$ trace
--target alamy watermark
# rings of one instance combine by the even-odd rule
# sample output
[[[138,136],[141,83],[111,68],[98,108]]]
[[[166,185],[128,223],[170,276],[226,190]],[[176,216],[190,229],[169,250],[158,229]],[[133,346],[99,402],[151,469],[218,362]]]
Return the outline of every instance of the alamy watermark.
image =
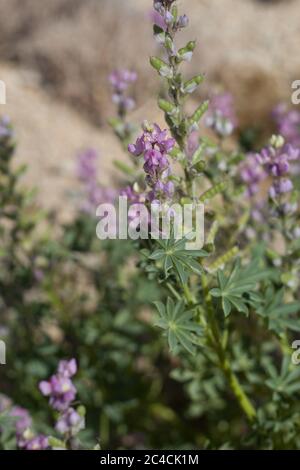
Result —
[[[294,340],[292,344],[292,349],[295,349],[295,351],[293,352],[291,360],[293,365],[299,365],[300,363],[300,340]]]
[[[293,91],[291,97],[292,104],[297,105],[299,105],[300,103],[300,80],[296,80],[292,83],[291,87]]]
[[[0,105],[5,105],[6,103],[6,85],[4,81],[0,80]]]
[[[96,230],[97,237],[101,240],[130,239],[134,240],[151,238],[157,240],[162,239],[166,240],[172,238],[178,240],[186,238],[185,248],[188,250],[198,250],[202,248],[204,244],[204,204],[186,204],[182,205],[175,203],[171,205],[155,201],[149,206],[145,204],[141,203],[132,204],[128,206],[128,200],[126,196],[120,196],[117,204],[105,203],[99,205],[96,212],[96,216],[100,218]]]
[[[0,340],[0,365],[5,365],[6,363],[6,345],[4,341],[2,340]]]

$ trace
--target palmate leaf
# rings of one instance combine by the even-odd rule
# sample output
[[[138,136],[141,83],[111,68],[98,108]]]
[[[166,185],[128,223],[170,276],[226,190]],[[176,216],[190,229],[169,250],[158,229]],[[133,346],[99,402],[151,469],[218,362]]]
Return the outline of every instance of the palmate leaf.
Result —
[[[167,277],[170,271],[174,271],[178,276],[181,282],[185,284],[189,273],[202,274],[203,269],[197,258],[205,257],[210,254],[203,249],[199,250],[188,250],[184,247],[189,240],[186,237],[176,241],[172,236],[169,240],[164,240],[160,239],[156,241],[160,248],[159,248],[150,254],[149,259],[154,260],[158,260],[162,262],[165,275]]]
[[[278,334],[280,334],[287,329],[298,332],[300,332],[300,318],[295,318],[295,314],[300,313],[300,302],[284,303],[284,289],[280,289],[276,293],[273,287],[269,287],[264,296],[263,302],[260,302],[256,310],[258,314],[267,320],[269,329]]]
[[[171,352],[177,354],[181,347],[188,351],[188,352],[195,355],[196,349],[195,345],[199,344],[199,337],[202,333],[202,328],[198,325],[196,323],[193,317],[193,311],[185,309],[184,301],[180,301],[176,303],[168,296],[166,307],[162,302],[155,302],[155,305],[159,313],[159,317],[155,324],[157,326],[165,330]]]
[[[291,359],[289,356],[285,356],[282,362],[280,371],[278,372],[276,368],[273,364],[269,362],[265,362],[264,367],[270,377],[266,381],[266,385],[275,393],[288,396],[298,392],[300,392],[300,368],[291,364]]]
[[[241,266],[240,260],[237,260],[229,276],[225,275],[224,271],[220,270],[217,274],[218,280],[218,288],[214,288],[210,292],[212,296],[221,298],[223,311],[226,317],[230,314],[233,308],[242,313],[248,314],[248,306],[253,300],[253,296],[255,296],[255,290],[258,283],[263,280],[270,278],[272,275],[272,271],[267,269],[262,269],[259,265],[259,260],[255,259],[253,262],[246,266]],[[244,297],[246,293],[248,297]]]

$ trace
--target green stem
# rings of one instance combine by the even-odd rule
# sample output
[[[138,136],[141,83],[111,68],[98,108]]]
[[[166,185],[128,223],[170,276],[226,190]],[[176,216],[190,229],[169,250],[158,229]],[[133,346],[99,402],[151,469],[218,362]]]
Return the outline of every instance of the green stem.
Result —
[[[228,359],[225,348],[222,341],[222,336],[217,323],[211,296],[208,290],[206,275],[202,275],[202,279],[207,309],[207,318],[211,331],[211,345],[216,353],[218,358],[220,368],[224,374],[233,393],[241,408],[251,423],[256,417],[256,411],[251,402],[242,388],[237,377],[233,371],[229,360]]]

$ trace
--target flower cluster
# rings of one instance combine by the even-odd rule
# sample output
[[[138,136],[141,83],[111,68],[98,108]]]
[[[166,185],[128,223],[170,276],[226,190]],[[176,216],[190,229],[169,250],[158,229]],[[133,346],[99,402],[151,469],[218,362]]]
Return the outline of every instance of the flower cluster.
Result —
[[[88,149],[78,155],[78,165],[77,170],[79,179],[83,182],[88,184],[92,184],[96,182],[97,178],[97,163],[98,155],[95,149]]]
[[[240,173],[241,179],[246,186],[246,192],[247,196],[252,197],[259,191],[259,186],[260,182],[264,180],[267,175],[263,167],[259,163],[257,159],[255,154],[251,153],[247,155],[245,160],[242,164],[240,168]]]
[[[174,0],[154,0],[154,10],[158,13],[159,17],[154,18],[155,23],[163,29],[167,28],[171,28],[175,32],[180,29],[184,28],[188,26],[189,22],[187,15],[183,15],[178,17],[173,14],[170,10],[170,8],[174,2]]]
[[[85,427],[84,413],[80,413],[71,406],[76,396],[76,389],[71,379],[77,372],[77,364],[75,359],[68,360],[63,360],[59,362],[57,373],[51,377],[48,381],[42,381],[39,385],[40,390],[43,395],[50,397],[49,402],[50,406],[55,410],[59,410],[60,414],[55,427],[56,430],[63,435],[73,436]]]
[[[283,136],[286,141],[296,147],[300,147],[300,111],[293,109],[289,110],[285,104],[280,104],[274,109],[273,113],[273,117],[277,125],[278,133]]]
[[[300,156],[300,149],[297,149],[290,144],[285,144],[284,139],[280,136],[273,136],[270,145],[262,150],[261,152],[256,154],[257,162],[262,165],[266,172],[274,180],[270,189],[270,195],[273,199],[282,194],[289,192],[293,189],[293,183],[289,177],[290,163],[299,160]]]
[[[116,191],[112,189],[100,186],[97,179],[97,163],[98,155],[95,149],[88,149],[78,155],[77,175],[80,180],[84,185],[86,197],[81,207],[84,212],[94,214],[97,206],[103,202],[113,202],[116,196]]]
[[[4,395],[0,395],[0,413],[7,411],[9,416],[14,419],[15,432],[16,437],[17,445],[19,449],[30,450],[44,450],[49,447],[48,438],[41,434],[35,435],[31,429],[32,424],[32,420],[28,411],[20,406],[12,406],[12,403],[10,399]]]
[[[205,122],[206,126],[214,130],[219,136],[224,137],[229,136],[235,129],[237,124],[237,120],[233,104],[233,96],[229,93],[224,93],[222,94],[214,95],[211,100],[208,112],[205,118]]]
[[[126,114],[126,112],[132,110],[135,106],[135,102],[132,97],[128,97],[125,93],[129,86],[137,80],[137,76],[136,72],[124,69],[122,70],[117,70],[111,73],[109,80],[113,88],[113,93],[112,97],[113,103],[117,105],[119,110],[119,114],[122,115]]]
[[[57,373],[50,378],[49,381],[42,381],[39,385],[40,390],[43,395],[50,397],[49,402],[50,406],[56,410],[61,411],[66,410],[74,399],[76,395],[76,389],[74,385],[71,380],[71,377],[76,374],[77,370],[77,365],[75,359],[71,359],[70,361],[60,361]]]
[[[84,416],[78,413],[74,408],[70,407],[60,416],[56,424],[55,429],[62,435],[69,435],[73,436],[77,434],[85,427],[85,423]]]
[[[173,148],[175,144],[175,139],[168,137],[167,130],[161,130],[157,123],[150,127],[148,123],[144,123],[143,128],[144,132],[137,140],[135,144],[130,144],[128,147],[129,152],[136,157],[143,155],[144,157],[144,170],[146,174],[146,183],[151,188],[151,192],[148,195],[149,200],[152,201],[159,197],[164,197],[171,198],[174,192],[174,185],[170,178],[171,173],[169,160],[168,159],[168,154]]]

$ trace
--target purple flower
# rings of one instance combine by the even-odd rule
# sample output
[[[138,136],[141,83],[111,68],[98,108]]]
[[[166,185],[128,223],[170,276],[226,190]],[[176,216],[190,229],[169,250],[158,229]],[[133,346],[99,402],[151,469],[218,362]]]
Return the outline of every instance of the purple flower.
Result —
[[[224,93],[213,96],[210,102],[209,109],[205,117],[205,123],[207,127],[211,128],[218,134],[223,137],[225,137],[229,135],[233,132],[237,125],[237,120],[233,104],[233,96],[229,93]]]
[[[26,440],[22,446],[19,445],[19,447],[23,448],[26,450],[46,450],[49,446],[48,438],[46,436],[42,435],[38,435],[30,439],[27,442]]]
[[[17,418],[15,425],[16,429],[16,436],[17,444],[18,448],[26,450],[45,450],[48,446],[48,439],[42,435],[34,436],[33,432],[29,429],[32,425],[32,420],[27,410],[23,408],[18,406],[14,406],[10,412],[10,416]]]
[[[268,175],[272,177],[273,181],[272,185],[269,191],[269,193],[272,198],[276,198],[276,196],[290,192],[293,188],[293,183],[289,178],[290,166],[290,162],[294,162],[300,160],[300,149],[297,149],[290,144],[285,144],[282,136],[273,136],[271,140],[271,144],[267,147],[261,150],[261,152],[256,154],[256,160],[264,169]]]
[[[59,433],[63,435],[67,433],[73,435],[77,434],[80,430],[84,429],[85,425],[85,421],[83,417],[73,408],[68,408],[59,418],[56,424],[55,428]]]
[[[3,116],[0,120],[0,139],[6,140],[12,138],[13,136],[13,130],[12,130],[10,118],[7,116]]]
[[[150,13],[150,19],[152,23],[158,26],[162,29],[165,30],[167,26],[164,18],[159,12],[155,10],[151,10]]]
[[[265,148],[259,153],[256,156],[258,163],[264,166],[269,175],[275,177],[280,177],[288,173],[290,169],[290,162],[298,160],[300,156],[300,149],[296,149],[290,144],[285,144],[277,148],[271,145]]]
[[[116,92],[122,92],[126,90],[130,84],[135,82],[137,80],[137,76],[136,72],[124,69],[122,70],[117,70],[113,71],[109,77],[109,80],[111,84]]]
[[[259,183],[267,177],[267,175],[262,166],[258,162],[256,158],[255,154],[249,154],[246,159],[242,164],[240,168],[240,175],[242,180],[247,186],[247,195],[250,197],[254,196],[258,192],[259,188]]]
[[[291,180],[287,178],[281,178],[275,181],[274,181],[272,186],[270,187],[269,192],[269,193],[272,198],[276,198],[278,195],[286,193],[292,191],[293,187],[293,184]]]
[[[128,97],[125,93],[129,86],[137,80],[137,73],[126,69],[113,71],[109,77],[109,80],[113,88],[113,92],[112,99],[113,103],[117,105],[119,110],[119,114],[123,115],[127,112],[132,110],[135,106],[135,102],[132,97]]]
[[[275,121],[278,129],[278,133],[283,136],[286,141],[291,144],[295,147],[300,147],[300,111],[293,109],[289,110],[285,104],[279,104],[274,110],[272,114]]]
[[[175,0],[154,0],[153,5],[155,12],[155,17],[153,14],[153,22],[159,26],[163,29],[172,28],[174,32],[187,26],[189,22],[187,15],[183,15],[176,19],[172,14],[170,10],[171,5],[173,4]]]
[[[135,145],[133,144],[129,145],[128,150],[135,156],[139,156],[144,153],[148,150],[157,150],[162,153],[166,153],[170,152],[173,148],[175,144],[175,140],[173,138],[169,138],[167,134],[167,130],[161,130],[159,126],[155,124],[150,128],[147,123],[144,126],[144,131],[141,137],[138,138]]]
[[[175,140],[169,137],[167,130],[161,130],[157,123],[150,127],[146,122],[143,127],[144,132],[137,140],[135,144],[131,144],[127,147],[130,153],[135,156],[144,156],[144,170],[146,174],[146,183],[152,189],[147,198],[151,200],[158,198],[160,196],[170,197],[174,192],[174,184],[169,181],[170,173],[170,164],[168,159],[168,155],[175,145]]]
[[[78,176],[81,181],[90,184],[95,182],[97,178],[97,163],[98,155],[95,149],[88,149],[78,155]]]
[[[27,410],[23,408],[18,406],[14,406],[11,410],[10,412],[10,416],[18,418],[17,419],[15,424],[16,426],[16,430],[17,434],[21,434],[22,433],[32,425],[32,420]]]
[[[70,379],[77,371],[77,367],[75,359],[71,359],[70,361],[61,361],[59,364],[57,373],[51,377],[49,381],[44,381],[40,382],[39,387],[41,393],[45,396],[49,396],[49,403],[51,407],[57,410],[62,411],[67,409],[72,401],[75,399],[76,393],[76,389],[74,385]]]
[[[77,173],[79,178],[84,184],[84,191],[87,199],[82,203],[81,208],[82,211],[94,215],[96,209],[99,204],[109,202],[113,203],[117,195],[117,191],[110,188],[104,188],[97,183],[97,165],[98,153],[93,149],[88,149],[78,155],[78,164]]]
[[[58,369],[58,373],[65,377],[71,378],[69,377],[71,377],[77,373],[77,364],[75,359],[74,358],[70,360],[62,360],[59,362]]]
[[[120,196],[125,196],[131,204],[135,204],[144,203],[146,198],[144,193],[139,193],[134,190],[131,186],[128,186],[120,191]]]

